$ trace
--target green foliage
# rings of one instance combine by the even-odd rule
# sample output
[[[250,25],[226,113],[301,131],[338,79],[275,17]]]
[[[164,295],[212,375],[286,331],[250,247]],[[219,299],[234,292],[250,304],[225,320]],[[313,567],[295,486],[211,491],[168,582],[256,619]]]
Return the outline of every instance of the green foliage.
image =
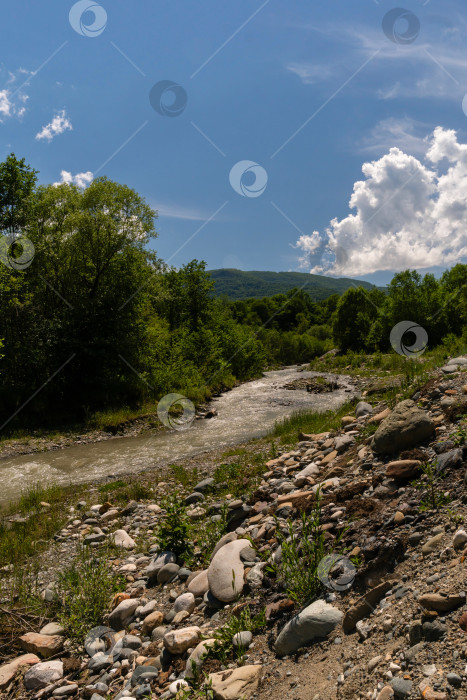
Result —
[[[467,441],[467,414],[460,417],[464,424],[459,426],[458,427],[451,437],[453,440],[455,446],[460,446],[464,445]]]
[[[165,516],[158,528],[157,533],[157,542],[161,550],[174,552],[182,561],[186,560],[192,555],[193,547],[190,531],[190,524],[183,501],[176,493],[170,500],[163,504],[166,512]]]
[[[232,614],[224,625],[216,630],[213,634],[213,638],[216,640],[213,646],[209,647],[207,654],[207,658],[218,658],[223,664],[234,651],[233,644],[233,638],[238,632],[245,631],[258,632],[264,629],[266,625],[266,615],[265,608],[260,611],[257,615],[252,615],[250,607],[251,606],[247,605],[240,610],[238,614]],[[240,647],[236,650],[236,655],[241,658],[244,654],[246,650]]]
[[[444,473],[437,471],[437,461],[436,459],[431,462],[429,460],[421,465],[421,470],[423,475],[419,481],[413,482],[413,486],[420,490],[424,491],[425,495],[420,502],[419,509],[422,511],[431,510],[437,510],[449,502],[449,498],[439,487],[440,482],[444,477]]]
[[[115,593],[125,589],[125,581],[123,576],[116,575],[108,568],[106,557],[102,555],[102,549],[97,556],[89,548],[83,547],[72,565],[59,574],[57,586],[57,599],[55,603],[58,613],[58,618],[65,628],[68,638],[79,644],[83,643],[85,637],[91,628],[102,624],[104,615],[108,610],[109,602]]]
[[[302,605],[315,599],[322,588],[322,584],[318,576],[318,567],[326,552],[324,532],[320,529],[321,519],[321,496],[318,488],[313,509],[310,514],[303,513],[301,517],[301,525],[300,530],[296,532],[292,521],[288,521],[286,532],[281,531],[278,521],[276,533],[282,552],[280,565],[270,565],[285,588],[288,596],[298,604]]]
[[[430,347],[439,346],[444,354],[467,346],[467,265],[458,264],[439,279],[409,270],[396,274],[385,292],[366,282],[356,289],[351,281],[291,273],[241,273],[237,271],[206,272],[205,263],[195,259],[178,269],[169,268],[148,246],[156,236],[154,225],[156,214],[135,190],[104,177],[96,178],[86,190],[70,184],[37,186],[37,172],[11,154],[0,166],[0,222],[3,230],[14,234],[19,229],[35,246],[35,256],[29,268],[17,271],[0,264],[0,412],[8,422],[7,430],[13,433],[22,427],[56,428],[71,425],[116,431],[143,411],[153,413],[158,399],[169,393],[181,393],[196,403],[207,401],[214,391],[233,387],[236,381],[258,377],[265,368],[313,361],[337,345],[341,351],[353,353],[349,362],[355,371],[368,351],[391,352],[389,334],[396,322],[409,319],[421,324],[428,331]],[[262,293],[257,280],[265,281],[264,298],[238,298],[233,302],[215,296],[214,287],[221,279],[233,281],[244,289],[237,297],[246,295]]]

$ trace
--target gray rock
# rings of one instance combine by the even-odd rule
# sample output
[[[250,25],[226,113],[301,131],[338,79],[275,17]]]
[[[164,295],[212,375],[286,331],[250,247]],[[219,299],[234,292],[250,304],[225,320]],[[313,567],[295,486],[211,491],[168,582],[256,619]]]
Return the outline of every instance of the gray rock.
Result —
[[[167,551],[157,554],[155,558],[143,572],[143,574],[147,576],[149,580],[156,579],[159,572],[163,566],[169,563],[176,563],[176,554]]]
[[[339,625],[343,617],[343,613],[339,610],[331,605],[327,604],[324,600],[318,600],[313,603],[302,611],[288,622],[281,631],[275,643],[275,650],[278,655],[282,656],[293,653],[302,646],[312,641],[316,638],[321,638],[325,637]]]
[[[141,638],[135,635],[125,635],[122,640],[123,647],[133,650],[138,650],[141,648],[142,644]]]
[[[435,427],[433,422],[426,412],[421,409],[411,400],[405,400],[396,405],[392,413],[383,420],[373,437],[371,445],[373,450],[379,454],[388,454],[412,447],[432,436],[435,431]]]
[[[435,465],[437,473],[444,472],[450,469],[454,468],[458,468],[462,466],[463,460],[463,451],[460,447],[460,449],[455,449],[444,453],[437,456]]]
[[[203,492],[211,490],[214,487],[215,483],[215,479],[211,477],[204,479],[198,483],[195,487],[195,491]]]
[[[137,666],[134,671],[131,677],[131,686],[134,687],[143,683],[146,681],[150,681],[156,678],[159,673],[159,669],[154,666]]]
[[[462,683],[462,678],[457,674],[453,672],[449,672],[446,677],[448,682],[451,686],[458,688],[461,687]]]
[[[174,563],[170,563],[163,566],[160,570],[157,575],[157,582],[162,585],[171,581],[175,579],[178,573],[180,566]]]
[[[45,687],[50,684],[63,678],[63,663],[57,659],[52,661],[49,661],[38,663],[31,667],[26,673],[24,677],[25,686],[27,690],[38,690]]]
[[[106,653],[102,652],[98,652],[89,660],[88,665],[88,669],[93,673],[97,674],[106,669],[112,666],[113,662],[113,656],[110,656]]]
[[[119,631],[125,628],[133,616],[138,606],[138,599],[128,599],[123,601],[109,614],[109,624],[114,631]]]
[[[203,493],[195,491],[189,495],[185,498],[185,502],[188,506],[189,505],[203,501],[205,497],[204,497]]]
[[[357,418],[361,417],[365,415],[369,415],[373,413],[373,408],[369,403],[362,401],[360,401],[357,405],[355,414]]]
[[[459,356],[448,361],[447,365],[467,366],[467,357],[463,356]]]
[[[186,611],[192,613],[195,608],[195,597],[193,593],[189,592],[185,592],[176,599],[174,605],[174,609],[175,613],[182,611]]]
[[[347,449],[355,443],[355,437],[348,435],[344,435],[336,437],[335,442],[335,448],[339,454],[346,451]]]
[[[391,686],[394,691],[396,698],[405,698],[409,697],[412,691],[413,684],[412,681],[402,678],[397,677],[392,679]]]

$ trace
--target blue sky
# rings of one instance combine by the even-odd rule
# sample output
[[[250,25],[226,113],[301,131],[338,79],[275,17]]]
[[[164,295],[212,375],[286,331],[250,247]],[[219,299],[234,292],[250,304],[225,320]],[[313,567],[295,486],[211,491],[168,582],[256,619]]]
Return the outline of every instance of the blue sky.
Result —
[[[467,117],[462,107],[467,88],[465,42],[467,20],[460,1],[404,1],[404,12],[395,23],[389,13],[395,6],[390,2],[334,0],[326,3],[238,0],[234,3],[184,0],[140,0],[136,3],[105,0],[81,14],[77,5],[70,23],[69,11],[76,3],[60,0],[37,3],[16,0],[2,16],[0,88],[1,158],[13,151],[39,170],[42,184],[76,177],[83,186],[94,176],[104,175],[137,189],[159,213],[155,246],[160,256],[178,266],[195,257],[206,260],[209,268],[226,267],[271,270],[299,270],[351,276],[378,282],[388,281],[394,270],[412,267],[440,272],[459,258],[467,262],[467,154]],[[182,87],[179,115],[167,117],[150,105],[149,92],[163,80]],[[245,160],[244,173],[234,190],[228,174],[237,162]],[[163,93],[160,111],[167,111],[174,93]],[[349,199],[358,180],[355,207],[349,210]],[[362,175],[363,163],[375,162]]]

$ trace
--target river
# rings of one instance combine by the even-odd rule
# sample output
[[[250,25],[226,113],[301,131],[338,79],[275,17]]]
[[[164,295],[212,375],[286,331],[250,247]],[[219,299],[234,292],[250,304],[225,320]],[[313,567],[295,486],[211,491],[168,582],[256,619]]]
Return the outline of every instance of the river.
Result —
[[[241,385],[213,400],[211,406],[219,413],[215,418],[195,420],[189,429],[181,431],[172,430],[146,433],[135,437],[118,437],[100,442],[77,445],[58,450],[0,459],[0,503],[4,504],[17,498],[27,487],[37,483],[57,483],[65,485],[92,481],[113,475],[132,474],[147,468],[174,462],[181,459],[214,449],[226,447],[265,435],[274,425],[275,421],[290,415],[297,410],[310,409],[321,411],[336,409],[353,394],[354,388],[349,378],[339,377],[339,383],[346,386],[331,393],[312,394],[302,390],[290,390],[283,388],[285,384],[295,379],[318,376],[316,372],[303,371],[296,367],[268,372],[261,378]]]

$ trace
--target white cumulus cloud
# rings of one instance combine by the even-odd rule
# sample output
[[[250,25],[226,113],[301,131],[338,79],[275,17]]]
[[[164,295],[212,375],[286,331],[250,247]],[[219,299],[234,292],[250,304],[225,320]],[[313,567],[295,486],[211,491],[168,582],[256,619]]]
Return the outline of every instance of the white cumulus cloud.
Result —
[[[55,187],[61,184],[75,184],[79,187],[85,188],[89,184],[93,181],[93,173],[89,171],[78,173],[74,176],[70,171],[62,170],[60,174],[60,181],[53,183]]]
[[[452,265],[467,256],[467,145],[459,143],[456,131],[437,127],[426,145],[425,163],[394,146],[380,159],[364,163],[362,169],[365,179],[355,183],[349,205],[354,212],[341,220],[334,218],[324,233],[315,231],[310,235],[301,235],[296,245],[302,252],[301,267],[309,267],[311,273],[353,276],[360,276],[382,271],[394,271],[410,268],[418,269]]]
[[[72,130],[72,125],[66,114],[66,110],[62,110],[53,117],[52,121],[43,127],[41,131],[36,134],[36,140],[40,140],[45,139],[49,142],[56,136],[61,134],[68,130]]]
[[[20,93],[13,93],[8,89],[6,88],[0,91],[0,123],[2,123],[5,118],[9,118],[15,116],[20,119],[24,114],[26,110],[24,104],[29,99],[27,95]]]

